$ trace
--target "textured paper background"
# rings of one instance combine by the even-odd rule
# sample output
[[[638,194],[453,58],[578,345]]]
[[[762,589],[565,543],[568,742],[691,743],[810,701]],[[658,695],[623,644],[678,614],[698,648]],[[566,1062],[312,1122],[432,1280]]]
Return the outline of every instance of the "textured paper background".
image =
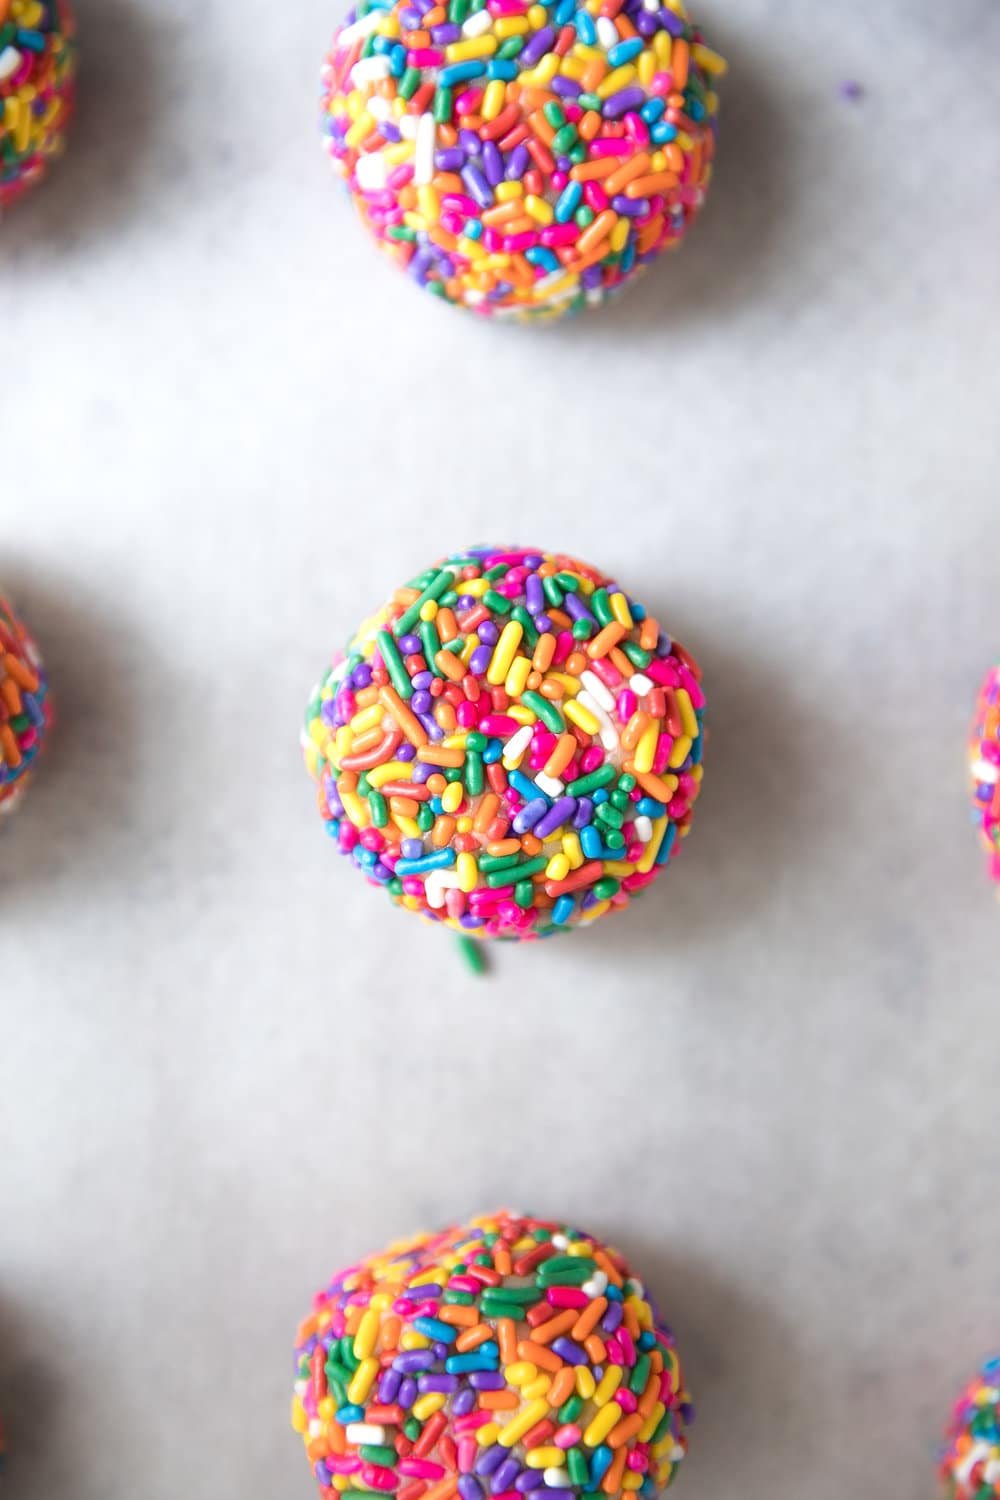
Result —
[[[993,0],[888,5],[710,0],[703,24],[733,62],[716,192],[687,249],[608,313],[555,331],[491,330],[423,298],[375,256],[328,173],[315,134],[316,69],[339,10],[322,0],[84,0],[83,102],[73,152],[42,194],[5,223],[0,240],[3,352],[0,572],[45,642],[62,716],[57,741],[25,811],[0,842],[0,1395],[9,1423],[15,1500],[310,1496],[310,1474],[286,1423],[293,1327],[324,1276],[392,1235],[506,1202],[581,1221],[632,1251],[677,1326],[700,1413],[680,1491],[688,1500],[896,1500],[933,1494],[932,1449],[955,1386],[999,1338],[997,1012],[1000,923],[966,819],[963,742],[975,686],[998,647],[997,492],[1000,300],[1000,9]],[[320,830],[296,746],[300,712],[328,652],[391,585],[452,545],[485,538],[562,545],[609,567],[703,657],[712,712],[706,789],[692,839],[660,888],[607,930],[497,956],[490,983],[470,982],[446,938],[394,913],[337,860]],[[837,96],[848,77],[866,85],[860,104]]]

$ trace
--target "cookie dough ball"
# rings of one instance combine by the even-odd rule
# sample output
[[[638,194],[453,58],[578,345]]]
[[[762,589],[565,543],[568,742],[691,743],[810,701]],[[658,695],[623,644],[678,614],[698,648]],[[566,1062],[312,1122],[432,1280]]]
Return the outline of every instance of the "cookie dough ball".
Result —
[[[564,1497],[656,1496],[669,1485],[686,1450],[685,1430],[693,1415],[673,1337],[646,1290],[620,1253],[572,1227],[504,1212],[397,1243],[335,1276],[299,1332],[293,1417],[323,1495],[342,1490],[380,1491],[402,1500],[519,1500],[558,1492]]]
[[[548,4],[517,0],[400,0],[383,5],[361,0],[338,32],[323,75],[323,123],[329,153],[374,239],[416,282],[444,299],[492,317],[549,318],[603,301],[681,239],[702,204],[712,171],[718,103],[714,83],[726,66],[688,19],[681,0],[558,0]]]
[[[0,210],[8,206],[43,177],[50,161],[63,152],[66,129],[73,107],[76,60],[75,23],[67,0],[0,0]]]
[[[989,872],[1000,883],[1000,665],[988,673],[980,693],[970,740],[969,757],[973,791],[974,818],[989,857]]]
[[[52,713],[47,680],[37,647],[8,601],[0,594],[0,816],[13,811],[23,795],[51,724]]]
[[[987,1500],[1000,1494],[1000,1358],[992,1358],[985,1363],[980,1372],[963,1393],[955,1408],[940,1466],[940,1474],[948,1500]]]
[[[400,906],[474,937],[530,938],[592,922],[622,910],[664,870],[687,832],[701,784],[704,700],[697,663],[636,600],[602,572],[566,555],[532,549],[493,547],[453,554],[408,581],[360,628],[323,677],[308,706],[304,739],[307,766],[318,783],[320,812],[340,852]]]

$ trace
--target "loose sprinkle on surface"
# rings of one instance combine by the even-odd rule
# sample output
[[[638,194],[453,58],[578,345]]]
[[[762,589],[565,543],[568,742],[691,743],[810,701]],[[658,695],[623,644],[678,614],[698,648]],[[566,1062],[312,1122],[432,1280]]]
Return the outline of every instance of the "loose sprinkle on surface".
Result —
[[[338,32],[323,72],[322,117],[327,149],[377,243],[421,285],[444,299],[492,317],[549,318],[601,302],[666,249],[676,247],[704,200],[714,157],[718,102],[714,83],[727,67],[688,20],[680,0],[359,0]]]
[[[13,810],[27,786],[33,766],[52,721],[52,709],[47,680],[37,647],[6,599],[0,593],[0,816]]]
[[[76,60],[75,27],[67,0],[0,0],[0,209],[8,206],[42,178],[49,162],[64,150],[66,128],[73,108]]]
[[[298,1332],[292,1420],[304,1443],[321,1491],[391,1494],[402,1500],[519,1500],[557,1490],[566,1496],[602,1500],[636,1493],[650,1500],[669,1485],[687,1448],[685,1430],[693,1415],[673,1336],[620,1252],[571,1227],[503,1212],[396,1244],[336,1276]]]
[[[308,769],[318,783],[319,810],[340,851],[399,905],[474,938],[531,938],[556,932],[618,912],[662,872],[688,831],[702,776],[704,698],[695,659],[610,578],[572,557],[528,549],[494,547],[454,554],[410,580],[357,634],[323,677],[308,705],[303,741]]]
[[[983,684],[979,697],[969,745],[969,759],[973,789],[974,817],[989,855],[989,872],[995,880],[1000,881],[1000,665],[989,672]]]

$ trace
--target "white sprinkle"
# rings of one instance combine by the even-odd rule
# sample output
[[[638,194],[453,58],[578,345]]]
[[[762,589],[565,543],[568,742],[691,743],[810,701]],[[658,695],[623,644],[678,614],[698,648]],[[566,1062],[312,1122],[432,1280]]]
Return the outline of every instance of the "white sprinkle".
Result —
[[[984,783],[995,784],[1000,780],[1000,767],[980,759],[973,763],[971,769],[975,779]]]
[[[446,893],[448,889],[459,889],[460,882],[453,870],[433,870],[425,877],[425,889],[429,906],[435,909],[443,908],[446,903]]]
[[[375,119],[381,122],[391,118],[392,114],[392,102],[380,95],[374,95],[366,103],[367,112]]]
[[[547,795],[553,798],[561,796],[564,790],[564,783],[557,778],[548,776],[543,771],[537,773],[535,777],[535,784]]]
[[[466,19],[462,25],[462,34],[467,37],[478,37],[488,32],[493,24],[493,17],[488,9],[484,8]]]
[[[354,87],[360,87],[369,82],[375,82],[388,77],[391,71],[391,65],[388,57],[381,55],[375,55],[358,61],[351,70],[350,78]]]
[[[651,679],[641,673],[635,673],[629,680],[629,686],[636,695],[641,697],[653,690],[654,685]]]
[[[567,1237],[561,1233],[552,1234],[551,1242],[554,1247],[560,1250],[567,1250],[570,1242]]]
[[[609,713],[613,708],[615,701],[613,695],[602,681],[591,670],[584,670],[581,675],[581,683],[591,694],[594,699]]]
[[[398,122],[398,127],[403,139],[412,140],[416,138],[419,122],[419,117],[407,114],[402,116]]]
[[[312,1418],[309,1423],[309,1434],[311,1438],[317,1438],[323,1433],[323,1423],[321,1419],[317,1418]]]
[[[645,10],[650,13],[657,13],[660,9],[660,0],[642,0],[642,5]]]
[[[588,1297],[592,1299],[602,1296],[608,1285],[607,1275],[599,1269],[589,1280],[584,1283],[581,1289]]]
[[[304,1379],[295,1380],[294,1387],[295,1394],[301,1397],[305,1394],[309,1387],[309,1382]]]
[[[635,817],[634,823],[636,838],[644,843],[648,843],[652,836],[653,827],[651,819],[643,815]]]
[[[508,742],[502,757],[503,766],[507,769],[516,768],[526,752],[532,738],[532,726],[526,725],[520,728],[511,738]]]
[[[544,1481],[547,1487],[564,1488],[569,1488],[571,1482],[567,1470],[562,1467],[550,1467],[543,1470]]]
[[[355,174],[358,186],[365,192],[379,192],[385,187],[387,176],[387,165],[382,152],[362,153],[358,158],[355,169]]]
[[[413,183],[418,186],[430,184],[434,174],[434,159],[436,140],[436,124],[432,114],[426,112],[419,117],[415,140]]]
[[[21,54],[15,47],[8,45],[0,54],[0,80],[5,80],[16,72],[21,63]]]
[[[599,42],[606,50],[614,47],[620,40],[617,29],[610,18],[603,16],[599,16],[596,21],[596,28]]]
[[[345,1433],[347,1441],[359,1444],[376,1444],[380,1445],[385,1443],[385,1429],[383,1425],[359,1422],[346,1424]]]
[[[365,38],[375,32],[383,19],[383,13],[377,10],[372,10],[365,16],[345,27],[339,33],[337,39],[337,52],[347,51],[357,40]]]

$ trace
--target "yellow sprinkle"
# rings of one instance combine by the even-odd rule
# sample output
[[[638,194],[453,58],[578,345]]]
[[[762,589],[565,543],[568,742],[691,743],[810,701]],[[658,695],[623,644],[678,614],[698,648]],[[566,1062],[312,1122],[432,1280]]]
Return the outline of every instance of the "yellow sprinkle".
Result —
[[[623,1371],[619,1368],[611,1365],[606,1371],[595,1391],[594,1400],[597,1407],[604,1407],[611,1399],[620,1384]],[[617,1408],[620,1416],[622,1408]]]
[[[648,873],[653,867],[667,828],[668,819],[664,817],[654,823],[652,837],[644,853],[638,862],[637,871],[643,874]]]
[[[440,214],[440,201],[437,193],[433,186],[428,183],[417,188],[417,197],[420,210],[426,220],[433,223],[439,222]]]
[[[584,1432],[583,1437],[584,1444],[593,1448],[601,1444],[613,1429],[623,1414],[622,1407],[609,1399],[596,1414]],[[611,1371],[609,1369],[601,1383],[600,1390]],[[619,1379],[621,1371],[616,1372]]]
[[[656,33],[653,38],[653,49],[660,71],[665,71],[669,69],[671,60],[672,44],[670,36],[662,30]]]
[[[692,749],[692,739],[686,735],[682,735],[675,740],[668,761],[669,769],[677,769],[683,764]]]
[[[462,581],[462,593],[471,597],[478,597],[484,594],[492,586],[490,582],[483,578],[476,578]]]
[[[378,1312],[370,1308],[362,1315],[354,1340],[353,1350],[355,1358],[363,1361],[371,1357],[375,1351],[380,1323]]]
[[[728,65],[726,61],[721,55],[702,43],[697,42],[692,45],[691,56],[706,72],[719,77],[724,76],[728,70]]]
[[[523,196],[523,184],[519,181],[507,181],[499,184],[495,189],[495,196],[498,202],[508,202]]]
[[[369,707],[356,713],[350,721],[350,729],[355,736],[359,735],[381,723],[385,711],[380,703],[375,703]]]
[[[392,761],[376,767],[366,773],[369,785],[377,789],[389,781],[403,780],[408,781],[412,779],[413,767],[411,763],[396,761]]]
[[[493,31],[497,38],[504,39],[525,34],[532,28],[527,16],[511,16],[499,18],[493,23]],[[503,87],[502,80],[493,80],[500,83],[501,91]]]
[[[478,878],[478,872],[476,862],[471,853],[463,852],[457,856],[456,869],[460,890],[467,894],[472,892],[476,886]]]
[[[504,1375],[507,1381],[513,1385],[519,1387],[535,1379],[538,1373],[537,1368],[533,1363],[525,1361],[518,1361],[504,1367]]]
[[[627,629],[631,629],[633,625],[633,619],[625,595],[618,590],[609,596],[609,603],[613,614],[616,621]]]
[[[505,690],[509,697],[516,699],[520,698],[526,687],[528,678],[532,670],[532,664],[530,658],[523,656],[517,656],[514,660],[506,676],[504,684]]]
[[[621,1482],[623,1490],[627,1492],[633,1492],[639,1489],[643,1481],[643,1475],[634,1471],[626,1471],[622,1478]]]
[[[496,645],[487,672],[487,682],[492,686],[499,686],[503,683],[512,664],[523,635],[523,628],[518,621],[510,621],[504,626]],[[463,582],[463,591],[467,593],[471,592]]]
[[[292,1402],[291,1421],[293,1429],[297,1432],[301,1434],[305,1433],[308,1425],[308,1420],[301,1401],[296,1395]]]
[[[635,749],[634,760],[637,772],[644,774],[652,771],[660,730],[660,722],[654,719],[640,737]]]
[[[548,85],[559,71],[561,58],[553,53],[549,53],[541,59],[535,68],[522,74],[520,81],[523,86],[543,88]]]
[[[428,600],[421,606],[420,617],[421,621],[433,621],[436,617],[439,607],[436,600]]]
[[[497,50],[497,42],[495,36],[488,33],[481,36],[467,39],[447,45],[445,55],[448,63],[455,63],[490,56]]]
[[[681,718],[684,734],[688,736],[693,740],[698,734],[698,723],[689,693],[683,688],[677,688],[676,693],[676,698]]]
[[[361,1361],[354,1373],[348,1387],[348,1398],[351,1403],[360,1405],[365,1401],[379,1371],[379,1361],[372,1356]]]
[[[487,1447],[492,1445],[498,1439],[501,1429],[498,1423],[494,1422],[490,1422],[478,1429],[475,1433],[477,1444],[482,1447]]]
[[[590,735],[597,735],[600,730],[600,722],[586,707],[580,704],[574,698],[563,702],[563,712],[566,718]]]
[[[529,726],[537,722],[537,717],[531,709],[520,703],[511,703],[505,711],[505,715],[514,719],[522,726]]]
[[[366,111],[358,117],[345,135],[345,143],[349,149],[353,149],[361,145],[374,128],[374,120]]]
[[[563,850],[569,862],[571,869],[578,869],[585,863],[579,837],[574,831],[563,836],[562,842]]]
[[[633,64],[627,63],[620,67],[613,69],[598,85],[595,91],[599,98],[606,99],[631,83],[636,76],[636,70]]]
[[[525,1455],[525,1463],[530,1468],[562,1467],[565,1461],[565,1454],[563,1450],[554,1446],[543,1446],[532,1449]]]
[[[356,793],[343,792],[339,794],[346,813],[351,822],[356,828],[363,830],[370,825],[370,814],[368,806]]]
[[[571,674],[554,671],[549,671],[547,678],[560,684],[566,694],[572,697],[576,696],[581,688],[580,680]]]
[[[551,1378],[548,1374],[540,1373],[537,1378],[522,1388],[522,1395],[526,1400],[535,1401],[545,1397],[551,1385]]]
[[[593,1397],[596,1387],[595,1379],[590,1368],[586,1366],[577,1366],[575,1380],[577,1393],[584,1401],[589,1400]]]
[[[481,261],[488,253],[480,242],[463,236],[458,240],[458,248],[467,259]]]
[[[637,1440],[641,1442],[649,1442],[660,1421],[665,1414],[665,1404],[659,1401],[654,1406],[652,1411],[637,1436]]]
[[[655,54],[647,47],[636,59],[636,64],[639,83],[645,88],[649,88],[656,71],[656,61]]]
[[[392,820],[405,838],[422,838],[423,834],[416,820],[396,812],[392,812]]]
[[[350,1486],[350,1476],[339,1474],[335,1474],[332,1478],[333,1487],[340,1492],[346,1491]]]
[[[525,198],[524,206],[529,215],[544,226],[551,224],[554,217],[554,211],[552,205],[545,200],[533,194],[529,194]]]
[[[504,1447],[511,1447],[544,1417],[548,1415],[548,1404],[543,1400],[537,1400],[529,1403],[504,1426],[497,1437],[497,1442]]]
[[[630,223],[629,218],[622,216],[617,222],[611,232],[610,243],[612,250],[619,252],[624,248],[629,235]]]
[[[443,810],[449,814],[456,813],[465,793],[461,782],[450,782],[445,789],[441,799]]]
[[[493,79],[487,85],[484,91],[480,112],[485,120],[492,120],[499,115],[505,104],[505,84],[503,80]]]
[[[527,17],[533,29],[537,31],[547,25],[548,19],[548,14],[544,6],[536,4],[531,6],[527,12]]]
[[[444,1407],[447,1397],[441,1392],[429,1392],[417,1398],[411,1409],[414,1416],[418,1421],[423,1421]]]
[[[568,78],[580,81],[586,71],[586,63],[580,59],[567,54],[562,60],[561,73]]]
[[[545,871],[546,879],[556,881],[563,881],[569,873],[570,867],[569,861],[565,853],[558,853],[550,859]]]
[[[430,1347],[430,1340],[423,1335],[416,1332],[411,1329],[405,1329],[400,1336],[400,1347],[408,1351],[413,1350],[418,1350]]]

